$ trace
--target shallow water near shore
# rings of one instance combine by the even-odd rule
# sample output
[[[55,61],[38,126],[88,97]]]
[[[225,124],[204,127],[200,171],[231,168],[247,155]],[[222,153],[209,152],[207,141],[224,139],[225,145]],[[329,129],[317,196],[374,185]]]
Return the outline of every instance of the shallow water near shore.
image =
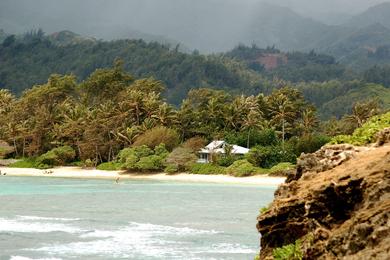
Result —
[[[110,180],[61,179],[30,177],[0,177],[0,259],[252,259],[259,249],[259,235],[256,230],[255,225],[259,209],[272,201],[276,186],[238,185],[131,180],[116,184]]]

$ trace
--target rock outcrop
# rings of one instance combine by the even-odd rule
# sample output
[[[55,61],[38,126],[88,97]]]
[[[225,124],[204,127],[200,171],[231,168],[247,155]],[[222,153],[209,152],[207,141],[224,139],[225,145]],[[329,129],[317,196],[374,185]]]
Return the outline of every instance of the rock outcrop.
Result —
[[[299,161],[296,173],[289,176],[285,184],[281,185],[275,193],[275,199],[268,211],[258,217],[257,227],[261,235],[261,252],[260,259],[273,259],[272,255],[273,249],[301,240],[304,259],[390,259],[390,144],[379,147],[356,147],[349,145],[339,145],[337,146],[326,146],[314,154],[302,155]]]
[[[376,134],[376,141],[377,139],[376,146],[378,147],[384,145],[386,143],[390,143],[390,128],[386,128]]]

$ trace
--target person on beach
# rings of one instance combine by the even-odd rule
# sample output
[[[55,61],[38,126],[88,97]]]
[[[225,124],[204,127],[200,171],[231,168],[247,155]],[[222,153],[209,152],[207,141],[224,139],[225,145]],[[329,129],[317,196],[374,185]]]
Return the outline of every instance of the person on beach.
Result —
[[[117,179],[116,177],[115,183],[118,184],[119,184],[120,178],[119,176]]]

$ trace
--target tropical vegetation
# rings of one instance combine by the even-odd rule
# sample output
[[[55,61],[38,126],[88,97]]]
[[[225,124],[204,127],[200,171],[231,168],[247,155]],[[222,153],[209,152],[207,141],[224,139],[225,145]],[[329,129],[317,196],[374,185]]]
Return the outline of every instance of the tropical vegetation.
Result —
[[[364,100],[368,97],[379,97],[378,101],[383,108],[390,108],[390,91],[388,66],[380,63],[363,71],[356,70],[338,62],[334,57],[314,52],[283,52],[274,47],[260,48],[255,45],[251,47],[240,45],[227,53],[204,55],[196,51],[192,53],[183,53],[178,46],[135,40],[102,41],[67,33],[67,37],[61,37],[65,32],[47,36],[41,29],[20,35],[7,35],[0,45],[0,88],[10,89],[17,97],[26,89],[36,84],[43,85],[53,73],[73,75],[77,85],[87,79],[98,68],[109,68],[118,57],[123,60],[124,70],[137,78],[153,78],[161,80],[165,87],[161,94],[169,103],[179,106],[192,89],[205,88],[220,89],[234,95],[256,95],[261,92],[269,96],[274,90],[287,86],[293,87],[301,91],[306,100],[316,105],[319,117],[326,120],[334,116],[338,118],[351,112],[353,103]],[[268,67],[268,63],[272,64],[276,67]],[[384,48],[378,52],[385,53]]]
[[[388,114],[374,117],[382,112],[379,99],[371,99],[356,102],[352,107],[351,113],[339,119],[335,118],[325,121],[321,121],[315,106],[309,102],[295,85],[286,85],[275,89],[268,94],[259,92],[251,95],[239,94],[211,88],[197,88],[191,89],[178,107],[167,102],[163,95],[165,88],[164,83],[152,77],[136,78],[125,70],[124,61],[116,60],[113,68],[97,69],[84,80],[79,83],[74,75],[51,75],[45,84],[35,85],[18,96],[5,89],[0,90],[0,114],[2,121],[0,128],[0,139],[7,142],[10,149],[7,155],[23,159],[11,166],[22,167],[48,168],[63,165],[78,165],[86,167],[96,167],[102,170],[125,170],[129,172],[166,172],[171,174],[179,172],[190,172],[194,174],[227,174],[242,177],[258,174],[278,174],[292,169],[297,157],[303,152],[313,152],[333,138],[333,142],[349,142],[360,144],[370,141],[373,137],[373,129],[379,130],[389,125]],[[211,164],[196,164],[198,150],[213,140],[222,140],[249,148],[250,152],[244,156],[233,156],[230,149],[226,149],[225,154],[213,154]],[[337,136],[354,133],[351,137]]]

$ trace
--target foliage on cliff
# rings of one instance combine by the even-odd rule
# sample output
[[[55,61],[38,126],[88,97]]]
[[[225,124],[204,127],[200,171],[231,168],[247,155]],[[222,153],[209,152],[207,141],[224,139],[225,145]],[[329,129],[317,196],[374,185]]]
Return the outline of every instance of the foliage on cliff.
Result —
[[[340,135],[333,138],[331,142],[334,144],[347,143],[355,145],[363,145],[375,142],[376,140],[376,134],[382,130],[386,128],[390,127],[390,111],[388,113],[374,117],[365,123],[360,128],[356,129],[352,135]]]

